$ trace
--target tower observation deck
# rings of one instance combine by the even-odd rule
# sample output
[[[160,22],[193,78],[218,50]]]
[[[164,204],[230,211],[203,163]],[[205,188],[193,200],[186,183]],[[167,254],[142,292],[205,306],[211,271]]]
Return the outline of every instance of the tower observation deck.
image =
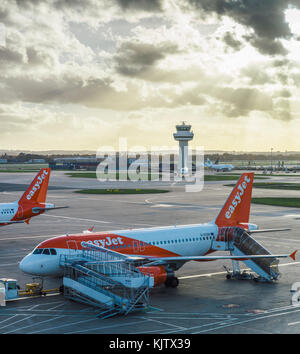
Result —
[[[187,124],[184,123],[186,122],[182,122],[182,124],[176,125],[176,128],[177,132],[173,134],[174,139],[179,142],[179,165],[178,167],[181,172],[184,173],[188,172],[188,142],[192,140],[194,136],[193,130],[192,132],[191,129],[191,125]]]

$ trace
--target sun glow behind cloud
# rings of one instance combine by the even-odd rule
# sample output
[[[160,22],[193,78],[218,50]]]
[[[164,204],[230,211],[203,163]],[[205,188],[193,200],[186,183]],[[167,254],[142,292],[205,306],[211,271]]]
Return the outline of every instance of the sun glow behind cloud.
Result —
[[[298,35],[300,35],[300,10],[294,8],[290,8],[285,11],[285,16],[286,20],[288,23],[292,33]]]

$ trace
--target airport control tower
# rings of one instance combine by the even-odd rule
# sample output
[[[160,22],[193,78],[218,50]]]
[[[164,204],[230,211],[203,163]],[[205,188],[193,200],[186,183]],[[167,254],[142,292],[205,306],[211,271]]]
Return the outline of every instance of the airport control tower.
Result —
[[[175,140],[179,141],[179,164],[178,169],[183,173],[189,172],[188,171],[188,142],[193,139],[194,135],[194,134],[191,130],[191,125],[188,125],[184,123],[186,122],[182,122],[182,124],[178,125],[176,125],[176,128],[177,132],[173,134]]]

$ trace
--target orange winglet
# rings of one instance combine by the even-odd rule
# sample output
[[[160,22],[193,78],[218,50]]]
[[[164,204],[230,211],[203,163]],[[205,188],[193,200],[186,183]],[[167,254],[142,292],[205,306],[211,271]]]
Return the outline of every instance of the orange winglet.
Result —
[[[27,224],[29,224],[30,220],[30,218],[28,219],[26,219],[25,222]]]
[[[95,226],[95,225],[91,227],[87,230],[90,232],[92,232]]]
[[[289,255],[289,257],[291,257],[295,262],[295,255],[297,251],[296,249],[292,254]]]

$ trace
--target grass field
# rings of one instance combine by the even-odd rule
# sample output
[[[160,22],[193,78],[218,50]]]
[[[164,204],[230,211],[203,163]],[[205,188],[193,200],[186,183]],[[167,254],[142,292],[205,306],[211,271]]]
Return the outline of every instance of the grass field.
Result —
[[[76,191],[76,193],[87,194],[144,194],[161,193],[165,193],[169,192],[169,190],[155,189],[86,189],[82,190]]]
[[[289,183],[271,182],[267,182],[263,183],[254,183],[253,186],[255,188],[271,189],[288,190],[300,190],[300,183]]]
[[[289,183],[271,182],[256,182],[258,183],[253,183],[253,187],[256,188],[268,189],[283,190],[300,190],[300,183]],[[233,187],[236,184],[226,184],[225,186]]]
[[[222,181],[231,180],[235,180],[237,181],[241,175],[242,174],[236,174],[228,175],[224,174],[219,174],[217,175],[205,175],[204,180],[207,181]],[[254,175],[254,179],[269,179],[269,177],[261,176]]]
[[[269,197],[265,197],[263,198],[252,198],[252,203],[258,204],[269,205],[277,206],[290,207],[300,208],[300,198],[287,198]]]
[[[228,181],[226,180],[233,181],[237,180],[240,176],[240,174],[227,175],[228,174],[219,174],[215,175],[205,175],[204,177],[204,181]],[[96,173],[97,172],[69,172],[65,174],[67,175],[74,178],[97,178]],[[107,178],[112,179],[116,178],[117,181],[119,179],[126,180],[127,176],[125,172],[122,173],[120,173],[104,175],[103,178]],[[142,180],[151,180],[150,175],[145,174],[141,175]],[[255,175],[255,179],[268,179],[268,177],[256,176]],[[157,174],[153,177],[157,178]]]
[[[47,168],[48,166],[48,164],[0,164],[0,172],[6,173],[5,172],[9,173],[36,172],[40,170],[42,168]]]
[[[97,178],[96,172],[69,172],[65,174],[73,178]],[[117,172],[116,174],[112,173],[108,174],[104,174],[104,175],[100,177],[104,179],[117,180],[127,180],[127,173],[123,172]],[[148,174],[141,174],[141,179],[145,181],[146,180],[150,180]]]

